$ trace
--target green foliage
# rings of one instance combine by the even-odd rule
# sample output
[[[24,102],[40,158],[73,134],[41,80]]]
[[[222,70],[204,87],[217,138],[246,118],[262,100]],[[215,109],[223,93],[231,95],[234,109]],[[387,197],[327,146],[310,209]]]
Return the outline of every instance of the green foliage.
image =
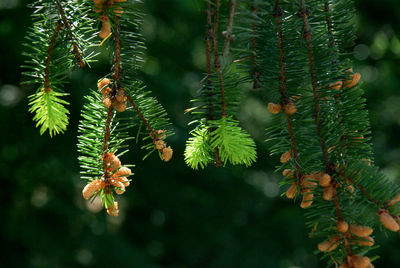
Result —
[[[243,164],[248,166],[256,160],[256,154],[254,142],[248,133],[239,127],[239,122],[235,119],[244,95],[245,83],[249,80],[247,76],[237,68],[238,64],[232,61],[237,58],[237,53],[227,55],[220,52],[225,50],[224,36],[218,31],[217,36],[219,41],[217,50],[221,67],[220,74],[218,69],[215,67],[215,52],[204,56],[214,59],[210,61],[210,65],[214,66],[202,81],[202,85],[197,96],[192,100],[193,106],[188,110],[192,115],[194,119],[191,123],[197,123],[196,129],[192,131],[192,136],[187,142],[187,147],[185,151],[185,160],[188,165],[196,170],[199,166],[203,168],[210,163],[218,163],[220,159],[224,165],[228,162],[234,165]],[[228,1],[222,1],[220,14],[219,29],[224,29],[228,27],[229,8]],[[207,27],[214,27],[215,17],[215,13],[212,17],[212,25],[207,25]],[[215,152],[216,159],[212,160],[213,153],[209,153],[210,150]],[[215,37],[210,37],[206,36],[206,40],[210,40]],[[204,135],[211,137],[205,140]],[[237,148],[240,152],[234,152]],[[215,8],[213,3],[211,8]],[[228,131],[234,132],[228,134]],[[221,153],[220,157],[217,154]]]
[[[107,150],[105,151],[104,150],[105,127],[109,110],[110,109],[104,107],[101,99],[101,95],[97,91],[92,91],[90,95],[86,96],[87,104],[85,104],[82,113],[82,119],[79,124],[78,151],[81,155],[79,158],[81,169],[82,178],[86,179],[90,181],[102,178],[104,171],[103,166],[102,155],[106,152],[114,153],[118,158],[129,151],[128,148],[127,141],[133,139],[130,135],[128,130],[132,127],[132,118],[127,117],[121,118],[116,116],[117,112],[114,110],[111,115],[110,131]]]
[[[61,97],[69,94],[57,92],[53,90],[48,93],[44,92],[44,90],[39,90],[39,92],[34,94],[29,97],[30,100],[29,105],[31,106],[29,110],[30,112],[35,114],[33,120],[37,122],[36,127],[40,127],[40,134],[42,134],[48,130],[51,137],[57,134],[62,133],[66,130],[68,123],[68,117],[69,111],[63,106],[70,104],[59,97]]]
[[[246,132],[238,126],[238,121],[231,118],[224,117],[219,120],[214,121],[210,121],[211,127],[212,129],[216,129],[211,132],[211,146],[214,148],[218,148],[221,159],[224,165],[229,161],[232,165],[244,164],[245,166],[249,166],[256,161],[255,143],[248,133]]]
[[[186,164],[192,168],[197,170],[200,166],[203,170],[208,164],[213,162],[213,148],[211,145],[211,140],[209,130],[206,126],[200,124],[196,129],[192,130],[191,135],[192,135],[188,140],[186,146],[185,152],[184,152]]]
[[[23,72],[26,78],[23,84],[31,84],[55,93],[48,96],[40,90],[37,91],[36,96],[31,95],[31,99],[39,101],[29,103],[36,105],[29,110],[36,113],[34,120],[38,122],[37,127],[41,127],[40,133],[42,134],[48,129],[50,136],[61,133],[66,129],[68,122],[68,111],[65,107],[66,101],[60,101],[60,98],[54,98],[68,95],[61,92],[66,82],[68,72],[76,66],[76,61],[80,64],[89,64],[96,54],[88,50],[94,45],[90,42],[94,37],[94,29],[90,26],[93,21],[89,17],[92,7],[88,2],[80,0],[64,1],[43,0],[36,0],[30,6],[33,10],[32,17],[34,21],[33,26],[29,29],[26,37],[25,50],[23,54],[26,58],[25,65],[21,66],[27,69]],[[43,107],[38,107],[41,105],[46,105]],[[58,112],[50,112],[50,110],[56,111]]]

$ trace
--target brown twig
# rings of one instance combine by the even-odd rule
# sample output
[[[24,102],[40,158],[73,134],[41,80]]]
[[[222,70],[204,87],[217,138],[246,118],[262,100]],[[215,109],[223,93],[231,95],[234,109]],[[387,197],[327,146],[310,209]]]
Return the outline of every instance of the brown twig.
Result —
[[[281,75],[280,80],[281,78],[281,94],[283,101],[283,106],[289,102],[289,97],[286,88],[287,87],[286,82],[286,72],[285,55],[283,45],[282,21],[281,17],[282,13],[280,5],[280,0],[276,0],[275,3],[274,14],[273,14],[276,19],[277,28],[278,36],[277,34],[278,39],[278,43],[280,54]],[[301,186],[303,178],[302,173],[298,164],[299,162],[296,143],[292,126],[292,121],[289,115],[285,113],[290,138],[292,146],[293,158],[294,156],[297,173],[299,180]]]
[[[115,49],[113,61],[113,67],[114,71],[112,76],[114,80],[113,87],[113,94],[114,96],[116,92],[120,87],[121,76],[120,59],[121,51],[120,30],[120,25],[119,20],[117,16],[115,16],[114,27],[113,34],[115,41]]]
[[[230,9],[228,22],[227,29],[224,33],[225,40],[225,44],[224,57],[228,57],[230,52],[230,43],[234,41],[234,37],[232,34],[233,25],[235,12],[236,4],[236,0],[231,0],[230,5],[229,3]]]
[[[139,108],[135,103],[131,97],[132,96],[130,96],[126,94],[125,96],[126,96],[128,101],[134,109],[141,119],[144,125],[145,125],[148,130],[150,137],[155,141],[157,140],[157,136],[156,136],[155,132]]]
[[[254,18],[253,20],[252,27],[252,50],[254,55],[252,56],[253,60],[253,70],[251,76],[252,76],[254,80],[253,85],[253,89],[257,89],[260,87],[259,84],[259,79],[260,75],[257,69],[257,40],[256,36],[257,32],[257,25],[255,16],[256,17],[257,16],[258,8],[257,9],[256,4],[254,1],[252,10]]]
[[[221,66],[218,53],[218,26],[219,22],[220,4],[220,0],[216,0],[215,5],[214,26],[214,56],[214,65],[216,70],[218,74],[219,85],[220,89],[221,99],[222,104],[221,115],[223,117],[227,117],[226,110],[225,95],[224,90],[223,81],[222,77]]]
[[[303,35],[306,41],[308,55],[309,67],[312,85],[314,102],[314,118],[317,124],[317,130],[320,141],[321,147],[326,168],[327,172],[328,171],[332,170],[329,160],[328,150],[327,150],[325,141],[322,134],[322,124],[320,116],[320,109],[321,111],[319,100],[317,84],[317,81],[315,73],[315,66],[314,61],[313,48],[311,38],[311,28],[309,23],[304,0],[300,0],[301,8],[300,15],[303,21],[303,29],[304,33]]]
[[[205,9],[207,23],[206,30],[205,40],[206,48],[206,70],[207,74],[206,79],[206,83],[208,94],[208,114],[206,119],[207,121],[214,120],[214,116],[215,110],[214,105],[212,101],[212,97],[214,94],[212,88],[211,76],[212,72],[211,55],[212,51],[213,35],[212,30],[213,32],[212,25],[212,15],[211,6],[209,0],[206,3],[206,11]],[[217,146],[214,150],[214,154],[216,161],[216,165],[218,168],[222,164],[220,159],[219,152]],[[212,129],[209,131],[211,132],[214,130]]]
[[[52,90],[50,87],[50,82],[49,78],[50,74],[50,66],[52,51],[53,51],[56,40],[62,26],[61,22],[59,21],[57,21],[55,31],[50,41],[47,51],[47,56],[45,62],[44,81],[44,92],[48,93],[52,91]]]
[[[329,161],[329,155],[324,138],[323,139],[321,128],[322,128],[322,124],[320,116],[320,106],[317,85],[317,81],[315,73],[315,68],[313,50],[311,32],[311,28],[308,19],[308,12],[306,11],[305,0],[300,0],[301,10],[299,14],[303,21],[303,35],[306,41],[310,73],[312,85],[314,102],[314,118],[317,125],[317,129],[326,168],[326,172],[333,173],[334,169]],[[332,183],[334,188],[333,195],[334,202],[336,211],[336,216],[339,222],[343,220],[341,209],[337,193],[337,185],[334,179]],[[351,256],[352,254],[346,238],[342,236],[347,254]]]
[[[207,23],[206,30],[205,40],[204,40],[206,47],[206,73],[207,71],[206,80],[206,86],[208,93],[208,111],[207,120],[213,120],[214,118],[214,110],[215,112],[214,106],[212,102],[212,97],[214,94],[212,91],[212,84],[211,80],[212,68],[211,62],[212,44],[213,40],[212,29],[212,15],[211,6],[209,2],[210,1],[206,1],[206,11],[205,9]]]
[[[104,137],[103,144],[103,157],[108,150],[108,143],[110,135],[111,119],[112,121],[113,111],[114,107],[111,105],[108,109],[106,122],[105,125]],[[103,166],[104,174],[103,176],[105,181],[109,176],[108,175],[108,171],[106,167],[107,167],[104,157],[103,158]]]
[[[58,9],[64,25],[66,28],[68,32],[69,38],[73,47],[72,53],[76,55],[75,56],[78,66],[81,68],[85,66],[85,64],[83,60],[83,57],[80,50],[79,49],[77,44],[74,40],[73,34],[72,33],[72,29],[68,20],[66,16],[63,8],[59,0],[56,0],[57,7]]]

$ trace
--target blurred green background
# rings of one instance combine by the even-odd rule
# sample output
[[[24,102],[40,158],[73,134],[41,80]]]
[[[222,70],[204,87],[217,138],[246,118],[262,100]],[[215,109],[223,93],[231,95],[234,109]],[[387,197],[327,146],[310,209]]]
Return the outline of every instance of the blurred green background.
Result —
[[[308,238],[302,210],[292,202],[280,197],[281,191],[278,186],[280,175],[272,172],[279,160],[268,156],[263,130],[269,121],[264,105],[253,97],[244,101],[239,115],[245,127],[257,141],[258,163],[249,169],[238,167],[218,168],[210,167],[203,171],[194,172],[185,166],[182,155],[188,134],[190,117],[182,113],[190,105],[189,100],[196,94],[204,69],[204,17],[199,0],[144,0],[147,13],[144,29],[148,49],[143,78],[167,110],[174,124],[176,135],[169,140],[174,149],[174,157],[170,163],[162,163],[155,154],[143,162],[144,153],[134,143],[131,153],[125,156],[124,161],[137,164],[133,185],[120,200],[121,216],[117,218],[107,217],[104,211],[96,212],[96,207],[88,208],[80,194],[85,182],[80,180],[76,146],[78,123],[84,95],[95,86],[97,79],[109,71],[108,61],[102,60],[90,69],[76,70],[70,74],[70,83],[66,88],[70,93],[71,122],[67,132],[52,139],[47,135],[40,136],[32,121],[32,115],[27,112],[27,98],[36,88],[20,85],[24,34],[31,23],[27,0],[0,0],[0,179],[1,183],[0,198],[3,207],[0,215],[1,259],[1,267],[325,267],[314,254],[317,241]],[[357,0],[357,7],[359,12],[357,44],[354,48],[355,70],[361,73],[366,94],[373,132],[373,141],[377,163],[388,177],[399,183],[400,157],[400,1],[394,0],[369,1]],[[400,267],[400,240],[396,233],[387,237],[378,235],[376,239],[382,247],[372,252],[382,257],[373,264],[377,267]]]

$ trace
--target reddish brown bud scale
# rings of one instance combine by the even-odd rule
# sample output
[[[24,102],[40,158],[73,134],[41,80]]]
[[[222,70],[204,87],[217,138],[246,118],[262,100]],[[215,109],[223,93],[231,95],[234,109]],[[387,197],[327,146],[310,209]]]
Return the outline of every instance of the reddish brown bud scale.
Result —
[[[349,80],[346,80],[344,83],[343,87],[346,88],[351,88],[357,85],[361,77],[360,73],[356,73],[352,75],[351,75]]]
[[[157,150],[164,150],[162,149],[166,148],[166,142],[162,140],[157,140],[155,141],[154,142],[155,146]]]
[[[95,180],[85,186],[82,192],[83,197],[87,200],[91,198],[95,193],[100,191],[104,186],[104,184],[102,180]]]
[[[291,150],[290,150],[286,152],[281,155],[280,160],[281,163],[285,163],[289,161],[292,157],[292,153]]]
[[[271,114],[275,114],[274,115],[279,113],[282,109],[282,106],[279,102],[278,104],[272,103],[268,103],[268,110]]]
[[[333,186],[331,185],[328,187],[326,187],[324,188],[323,197],[324,200],[329,201],[333,198],[334,190],[335,190]]]
[[[169,146],[163,149],[162,150],[162,160],[166,162],[170,161],[171,157],[172,159],[173,152],[172,148]]]
[[[372,237],[368,236],[354,242],[361,246],[373,246],[375,241],[374,240]]]
[[[115,201],[113,206],[112,206],[108,208],[107,209],[107,213],[111,216],[118,216],[119,214],[118,202]]]
[[[325,174],[322,175],[319,180],[319,184],[323,187],[327,187],[330,186],[331,182],[331,178],[330,175],[325,173]]]
[[[343,83],[342,81],[338,81],[338,82],[333,83],[329,85],[329,88],[336,90],[340,90],[342,87]]]
[[[395,232],[399,231],[400,227],[399,225],[393,217],[389,214],[387,210],[381,210],[377,213],[380,221],[388,230]]]
[[[323,242],[319,244],[318,245],[318,249],[322,252],[330,252],[336,249],[340,244],[340,238],[339,236],[335,236],[331,238],[330,239]]]
[[[336,224],[336,228],[338,231],[338,232],[342,233],[346,233],[348,231],[349,227],[348,223],[344,221],[338,221]]]
[[[97,84],[99,90],[101,90],[111,83],[111,81],[107,78],[103,78],[99,83],[98,81],[98,86]]]
[[[285,108],[285,113],[289,115],[292,115],[296,113],[297,111],[297,109],[294,103],[294,102],[291,101],[285,105],[284,110]]]
[[[292,185],[289,188],[286,193],[287,198],[292,199],[297,195],[297,182],[293,181]]]
[[[283,169],[282,175],[285,177],[294,177],[295,172],[294,171],[294,170],[289,169],[285,169],[284,171]]]
[[[109,108],[111,106],[112,102],[110,98],[108,97],[103,97],[102,101],[105,108]]]
[[[353,255],[351,258],[351,261],[352,267],[357,268],[367,268],[371,263],[370,264],[370,259],[368,257],[364,256],[357,255]]]
[[[300,207],[302,208],[306,208],[310,206],[311,206],[311,205],[313,201],[313,194],[311,193],[304,193],[303,196],[302,203],[301,201]]]
[[[360,226],[353,224],[351,224],[349,228],[349,232],[356,235],[360,237],[366,237],[372,234],[373,230],[371,227],[365,226]]]
[[[397,194],[392,200],[388,202],[387,206],[389,207],[394,205],[398,203],[399,201],[400,203],[400,194]]]

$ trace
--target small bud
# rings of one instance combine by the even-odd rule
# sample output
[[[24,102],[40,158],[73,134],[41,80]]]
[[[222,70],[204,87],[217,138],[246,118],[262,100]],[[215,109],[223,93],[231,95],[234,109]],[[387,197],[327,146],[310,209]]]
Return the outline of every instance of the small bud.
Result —
[[[83,197],[87,200],[91,198],[95,193],[101,190],[104,186],[103,181],[101,180],[95,180],[85,186],[82,192]]]
[[[293,171],[295,170],[288,169],[284,169],[282,173],[284,177],[294,177],[295,172]]]
[[[351,258],[351,262],[353,266],[351,267],[358,268],[366,268],[372,263],[370,263],[370,259],[368,257],[364,256],[357,255],[353,255]]]
[[[156,132],[155,130],[155,135],[156,135],[158,139],[163,139],[167,136],[163,133],[166,133],[166,130],[157,130]]]
[[[330,186],[331,180],[331,179],[330,175],[325,173],[325,174],[322,175],[319,180],[319,184],[323,187],[327,187]]]
[[[365,226],[358,226],[354,224],[351,224],[349,228],[349,232],[356,235],[360,237],[366,237],[372,234],[373,230],[371,227]]]
[[[268,111],[272,114],[278,114],[282,109],[282,105],[280,103],[276,104],[272,103],[268,103]]]
[[[118,177],[117,179],[121,182],[122,182],[125,187],[128,187],[130,184],[129,179],[126,177]]]
[[[301,201],[300,207],[302,208],[306,208],[310,206],[311,206],[311,205],[313,201],[313,194],[311,193],[304,193],[303,196],[302,203]]]
[[[125,176],[129,176],[132,172],[130,171],[132,170],[126,167],[121,167],[114,175],[118,176],[116,177]]]
[[[101,90],[105,87],[111,83],[111,81],[107,78],[103,78],[99,83],[98,81],[98,86],[97,84],[99,90]]]
[[[286,104],[284,108],[285,108],[285,113],[289,115],[292,115],[296,113],[297,111],[297,109],[294,103],[290,101],[290,102]]]
[[[119,195],[123,194],[124,192],[125,194],[125,187],[123,183],[121,182],[117,182],[117,186],[115,186],[114,191]]]
[[[111,34],[111,25],[109,21],[107,20],[108,21],[103,21],[102,23],[102,27],[99,33],[99,37],[103,39],[104,39]]]
[[[389,214],[387,210],[380,210],[378,213],[378,217],[382,224],[383,225],[388,229],[391,231],[395,232],[399,231],[400,227],[399,225],[393,217]]]
[[[163,150],[166,146],[166,142],[162,140],[156,140],[154,143],[157,150]]]
[[[172,148],[169,146],[163,149],[162,150],[162,160],[166,162],[170,161],[171,157],[172,159],[173,152]]]
[[[338,231],[338,232],[342,233],[346,233],[348,231],[349,227],[348,223],[344,221],[339,221],[336,223],[336,227]]]
[[[359,81],[361,77],[360,73],[356,73],[351,75],[349,80],[347,80],[344,82],[344,86],[342,87],[347,88],[351,88],[355,86]]]
[[[101,94],[104,96],[105,95],[109,95],[111,92],[111,88],[109,87],[105,87],[101,90]]]
[[[394,205],[399,202],[400,202],[400,194],[398,194],[389,202],[388,202],[387,206],[389,207]]]
[[[292,153],[291,150],[290,150],[286,152],[281,155],[280,160],[281,163],[285,163],[289,161],[292,157]]]
[[[373,246],[375,241],[374,240],[372,237],[368,236],[366,237],[361,240],[357,240],[356,243],[361,246]]]
[[[112,206],[108,208],[107,209],[107,213],[111,216],[118,216],[119,212],[118,206],[118,202],[115,201],[113,206]]]
[[[124,102],[128,99],[127,98],[125,95],[125,91],[123,89],[119,89],[117,92],[117,95],[116,93],[115,97],[118,102]]]
[[[109,108],[110,107],[112,103],[110,98],[108,97],[103,97],[102,101],[105,108]]]
[[[103,155],[103,159],[105,166],[113,171],[114,171],[118,170],[121,166],[121,163],[118,157],[117,157],[112,153],[106,153]]]
[[[324,200],[329,201],[332,199],[334,192],[335,189],[334,188],[331,184],[329,187],[326,187],[324,188],[323,197]]]
[[[119,112],[123,112],[125,111],[127,106],[126,102],[118,102],[114,103],[114,105],[115,109]]]
[[[342,81],[338,81],[338,82],[333,83],[329,85],[329,88],[336,90],[340,90],[342,87],[343,83]]]
[[[297,182],[295,181],[294,180],[292,184],[289,188],[286,193],[287,198],[292,199],[296,196],[297,192]]]
[[[330,239],[323,242],[319,244],[318,245],[318,249],[322,252],[330,252],[336,249],[340,244],[340,238],[339,236],[335,236],[331,238]]]

